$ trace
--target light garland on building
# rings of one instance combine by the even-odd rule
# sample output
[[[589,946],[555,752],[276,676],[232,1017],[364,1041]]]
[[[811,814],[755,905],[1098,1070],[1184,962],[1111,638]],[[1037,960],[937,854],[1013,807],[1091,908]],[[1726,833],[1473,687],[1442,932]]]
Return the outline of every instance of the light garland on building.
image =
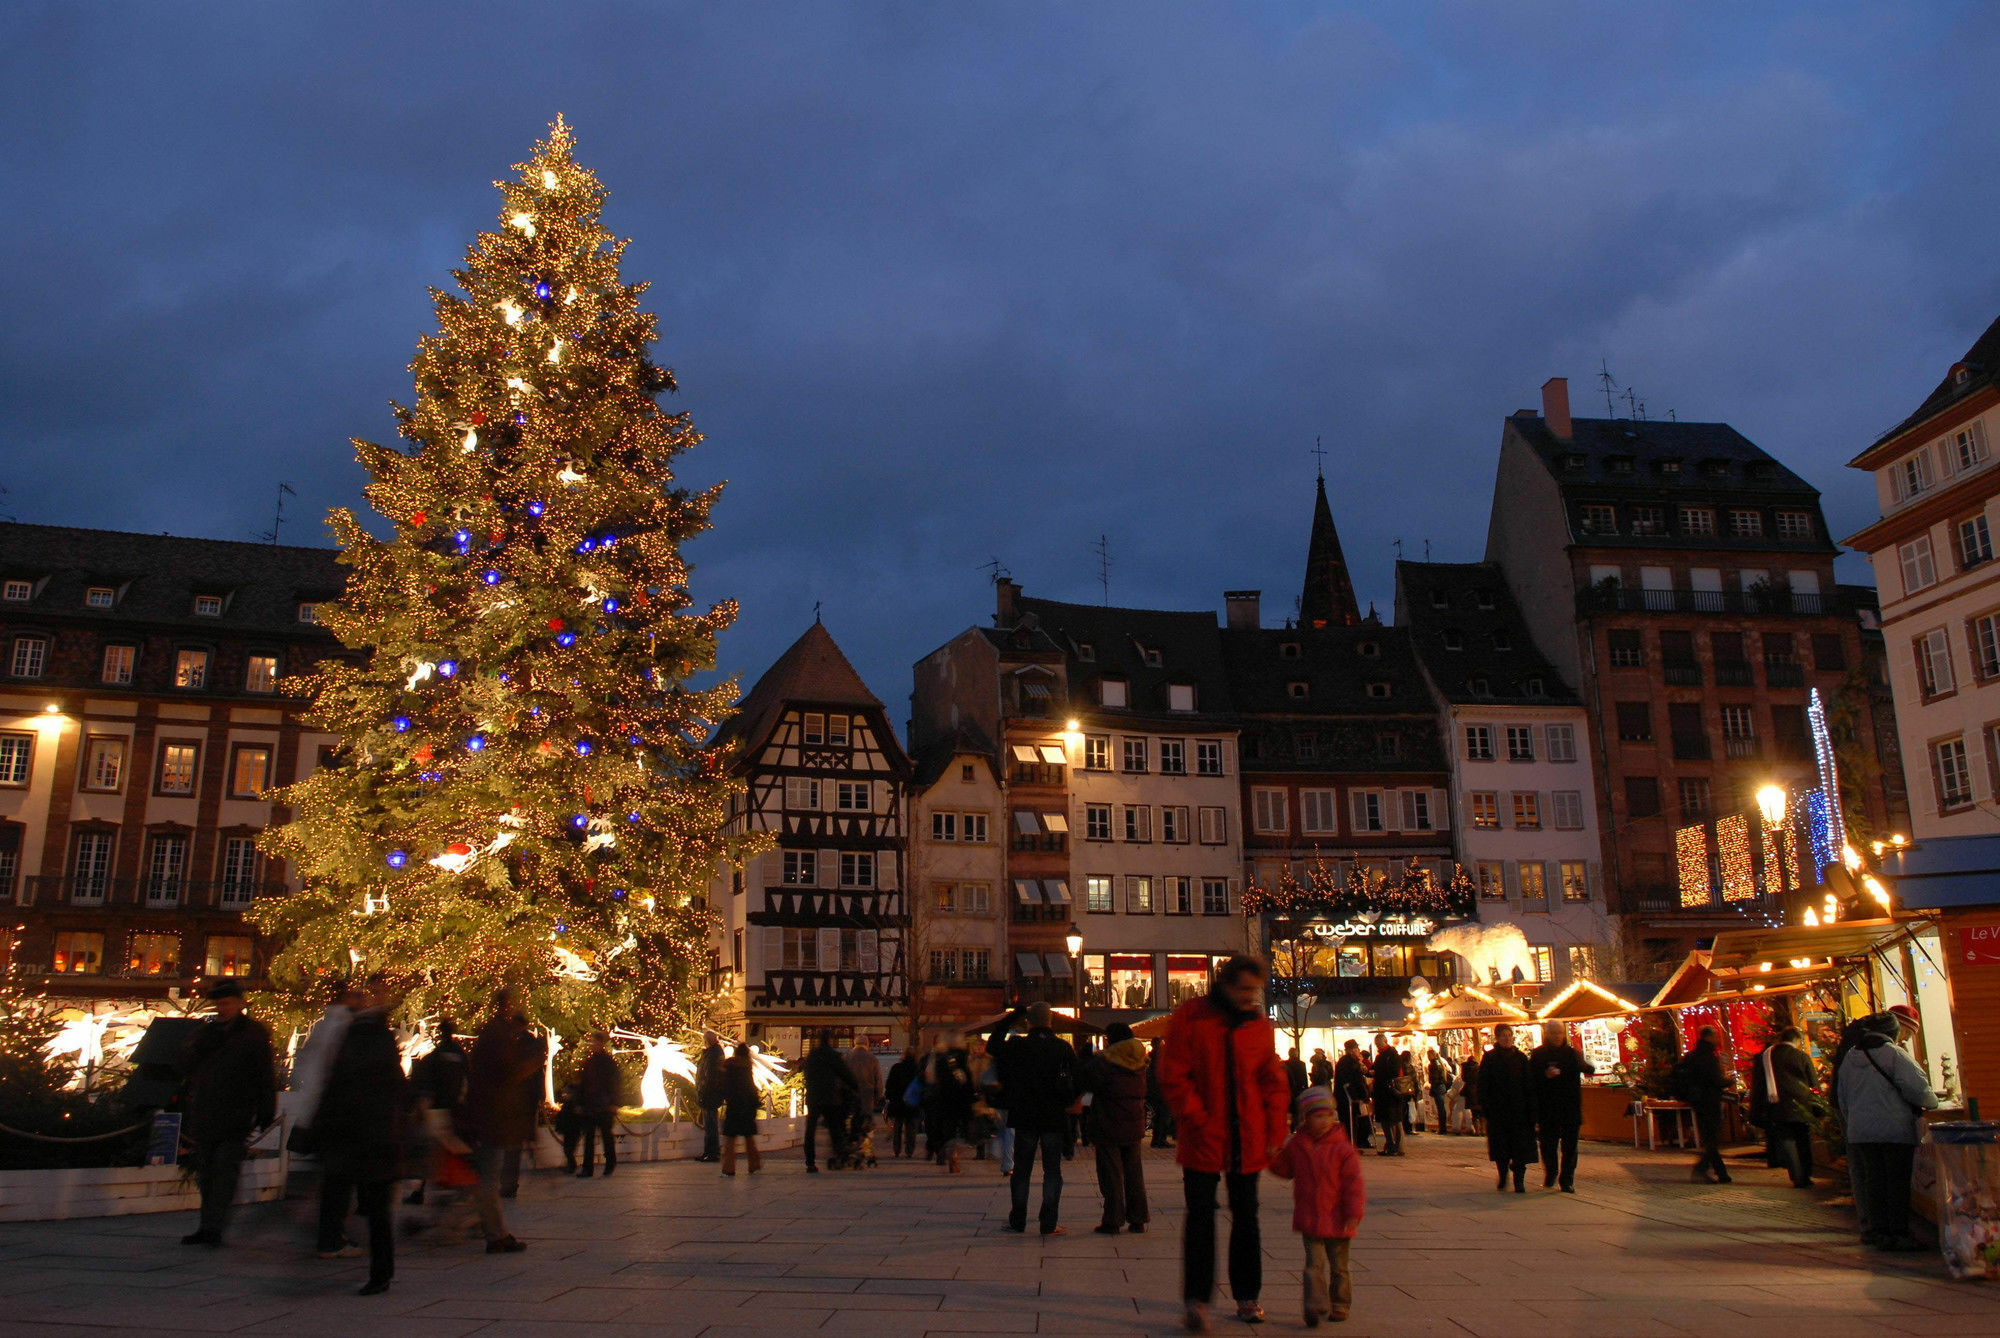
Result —
[[[1726,903],[1753,901],[1757,895],[1757,885],[1753,870],[1748,823],[1745,815],[1739,813],[1725,816],[1715,822],[1723,898]]]
[[[1712,895],[1706,827],[1698,824],[1676,830],[1676,853],[1681,904],[1685,908],[1708,906]]]

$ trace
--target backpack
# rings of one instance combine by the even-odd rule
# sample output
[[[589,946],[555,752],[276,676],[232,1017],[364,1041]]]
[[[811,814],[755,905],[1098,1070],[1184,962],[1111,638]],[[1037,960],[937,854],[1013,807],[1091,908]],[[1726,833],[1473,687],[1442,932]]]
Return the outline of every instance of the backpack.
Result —
[[[1667,1085],[1669,1094],[1674,1100],[1693,1105],[1698,1097],[1696,1080],[1693,1071],[1694,1051],[1690,1051],[1676,1061],[1669,1075]]]

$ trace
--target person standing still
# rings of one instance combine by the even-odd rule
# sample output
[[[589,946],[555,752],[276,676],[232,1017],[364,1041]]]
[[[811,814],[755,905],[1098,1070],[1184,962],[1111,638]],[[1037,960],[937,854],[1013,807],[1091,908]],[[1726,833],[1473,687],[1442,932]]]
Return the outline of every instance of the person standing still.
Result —
[[[1307,1064],[1302,1060],[1299,1046],[1293,1046],[1284,1064],[1292,1103],[1291,1128],[1297,1129],[1297,1101],[1310,1084],[1310,1073]]]
[[[268,1029],[244,1012],[244,991],[237,981],[225,978],[207,992],[216,1014],[196,1031],[179,1060],[179,1071],[188,1087],[186,1135],[193,1143],[193,1158],[201,1204],[197,1230],[181,1239],[183,1244],[220,1247],[233,1205],[243,1162],[252,1133],[269,1126],[276,1118],[275,1058]]]
[[[1085,1115],[1103,1203],[1103,1215],[1095,1233],[1110,1235],[1127,1226],[1132,1233],[1145,1233],[1150,1216],[1143,1173],[1143,1152],[1147,1050],[1126,1023],[1113,1023],[1105,1031],[1105,1049],[1080,1064],[1080,1085],[1092,1098]]]
[[[1342,1057],[1334,1067],[1334,1088],[1338,1115],[1355,1149],[1369,1149],[1372,1145],[1372,1127],[1369,1112],[1369,1084],[1358,1042],[1349,1038],[1344,1044]]]
[[[598,1029],[589,1035],[590,1048],[577,1078],[583,1123],[583,1156],[579,1178],[591,1178],[594,1174],[596,1144],[601,1138],[604,1155],[604,1175],[609,1178],[616,1170],[615,1123],[624,1077],[609,1049],[609,1034]]]
[[[517,1151],[534,1133],[533,1108],[523,1103],[523,1087],[531,1089],[539,1083],[544,1052],[541,1042],[533,1035],[511,989],[503,987],[493,995],[493,1015],[477,1035],[470,1057],[466,1095],[460,1114],[461,1136],[473,1147],[477,1184],[473,1195],[488,1253],[515,1253],[527,1247],[508,1231],[501,1206],[507,1152]]]
[[[1309,1085],[1332,1090],[1334,1073],[1334,1065],[1324,1049],[1317,1048],[1313,1051],[1309,1067]]]
[[[399,1045],[386,1016],[390,1000],[385,979],[377,975],[349,992],[349,1001],[355,1012],[327,1074],[316,1120],[325,1171],[351,1187],[368,1227],[369,1274],[360,1296],[387,1292],[394,1273],[394,1226],[390,1207],[408,1133],[409,1087],[402,1069]]]
[[[721,1068],[720,1090],[725,1106],[722,1134],[721,1173],[732,1178],[736,1173],[736,1140],[744,1140],[748,1174],[755,1174],[761,1170],[762,1160],[757,1144],[758,1117],[761,1099],[755,1080],[754,1061],[748,1046],[739,1043]]]
[[[1226,1182],[1231,1221],[1227,1268],[1239,1320],[1263,1322],[1261,1237],[1258,1220],[1258,1177],[1287,1136],[1290,1088],[1276,1051],[1276,1035],[1263,1006],[1267,969],[1255,958],[1239,954],[1225,961],[1208,993],[1180,1004],[1171,1017],[1160,1077],[1178,1126],[1177,1162],[1182,1166],[1186,1207],[1183,1244],[1184,1324],[1190,1332],[1209,1332],[1209,1311],[1215,1288],[1217,1190]]]
[[[1924,1112],[1940,1105],[1921,1067],[1897,1044],[1917,1034],[1917,1016],[1907,1005],[1900,1005],[1866,1020],[1861,1036],[1843,1059],[1836,1076],[1836,1095],[1846,1130],[1851,1168],[1857,1173],[1856,1197],[1863,1242],[1871,1248],[1898,1253],[1924,1248],[1908,1228],[1910,1190],[1915,1150],[1925,1131]]]
[[[1818,1081],[1814,1066],[1804,1047],[1804,1033],[1798,1028],[1790,1025],[1782,1030],[1779,1040],[1760,1054],[1757,1065],[1758,1087],[1764,1111],[1770,1165],[1787,1168],[1793,1187],[1808,1188],[1812,1174],[1813,1100]]]
[[[726,1059],[723,1048],[715,1033],[705,1033],[705,1046],[697,1063],[695,1080],[697,1103],[701,1111],[704,1139],[700,1162],[719,1163],[721,1139],[720,1123],[724,1099],[721,1087],[721,1068]]]
[[[1378,1032],[1375,1037],[1375,1053],[1371,1079],[1371,1094],[1375,1118],[1383,1133],[1381,1156],[1403,1156],[1408,1102],[1415,1090],[1407,1056],[1395,1049],[1386,1033]]]
[[[1494,1046],[1482,1060],[1477,1071],[1477,1092],[1485,1120],[1489,1158],[1495,1163],[1498,1174],[1496,1189],[1505,1192],[1511,1175],[1515,1193],[1525,1193],[1525,1167],[1536,1155],[1535,1089],[1527,1058],[1515,1047],[1513,1027],[1502,1023],[1494,1028]]]
[[[1540,1152],[1544,1173],[1544,1188],[1559,1185],[1561,1192],[1573,1194],[1582,1116],[1581,1078],[1597,1071],[1570,1043],[1565,1026],[1560,1023],[1544,1024],[1549,1038],[1530,1054],[1529,1066],[1534,1086]]]
[[[1324,1318],[1338,1323],[1347,1319],[1353,1302],[1350,1263],[1351,1244],[1366,1209],[1360,1158],[1338,1122],[1331,1092],[1314,1086],[1298,1100],[1299,1129],[1273,1157],[1270,1170],[1278,1177],[1294,1181],[1294,1226],[1305,1245],[1302,1310],[1305,1327],[1317,1327]]]
[[[1078,1099],[1075,1051],[1052,1031],[1053,1012],[1047,1002],[1037,1002],[1004,1014],[988,1037],[987,1050],[997,1067],[1007,1103],[1007,1121],[1016,1134],[1015,1160],[1010,1179],[1010,1211],[1005,1230],[1025,1233],[1030,1184],[1038,1154],[1043,1164],[1043,1177],[1039,1224],[1042,1236],[1068,1234],[1058,1223],[1068,1122]],[[1027,1035],[1011,1038],[1006,1034],[1019,1018],[1027,1021]]]
[[[903,1158],[913,1157],[916,1145],[916,1128],[920,1113],[921,1099],[916,1105],[906,1101],[910,1085],[919,1078],[920,1068],[914,1047],[905,1049],[901,1057],[890,1069],[885,1082],[886,1109],[892,1125],[892,1157]]]

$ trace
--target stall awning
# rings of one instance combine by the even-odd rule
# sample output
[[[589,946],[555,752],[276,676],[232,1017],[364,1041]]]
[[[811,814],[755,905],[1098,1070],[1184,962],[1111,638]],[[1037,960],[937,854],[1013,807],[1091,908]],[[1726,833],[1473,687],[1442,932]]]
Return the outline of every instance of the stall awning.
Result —
[[[1039,760],[1034,746],[1025,744],[1014,744],[1011,749],[1013,756],[1016,761],[1032,764]]]
[[[1072,897],[1066,881],[1057,879],[1043,880],[1043,887],[1046,901],[1051,904],[1064,905],[1072,904]]]
[[[1707,996],[1714,977],[1708,966],[1708,954],[1698,950],[1692,952],[1661,986],[1648,1003],[1649,1008],[1671,1008],[1695,1003]]]
[[[1013,814],[1017,831],[1027,835],[1036,835],[1040,833],[1040,826],[1037,813],[1027,810],[1016,810]]]
[[[1016,879],[1014,884],[1017,900],[1023,904],[1036,904],[1042,901],[1042,893],[1039,883],[1035,880]]]
[[[1626,999],[1594,982],[1579,978],[1559,992],[1536,1012],[1535,1019],[1550,1021],[1580,1021],[1592,1018],[1638,1013],[1642,1005]]]
[[[1063,746],[1043,744],[1038,746],[1042,761],[1051,765],[1066,765],[1068,760]]]
[[[1048,832],[1055,834],[1067,834],[1069,830],[1066,815],[1052,812],[1040,815],[1042,823]]]
[[[1883,941],[1901,932],[1901,924],[1889,918],[1869,920],[1840,922],[1821,926],[1786,926],[1781,928],[1726,931],[1715,935],[1708,965],[1714,971],[1757,967],[1766,961],[1778,966],[1794,958],[1863,958]]]
[[[1075,969],[1074,960],[1065,953],[1053,952],[1044,955],[1050,977],[1067,977],[1073,975]]]
[[[1041,955],[1031,952],[1016,952],[1018,973],[1024,977],[1042,977],[1045,973]]]
[[[1025,695],[1032,699],[1048,699],[1052,695],[1048,684],[1032,680],[1023,680],[1021,686]]]

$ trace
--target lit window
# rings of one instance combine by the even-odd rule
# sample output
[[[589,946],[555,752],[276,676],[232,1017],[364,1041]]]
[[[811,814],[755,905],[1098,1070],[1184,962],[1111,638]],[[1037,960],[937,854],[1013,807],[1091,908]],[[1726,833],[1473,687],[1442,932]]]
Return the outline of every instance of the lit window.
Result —
[[[1611,505],[1587,504],[1581,507],[1581,529],[1584,534],[1615,534],[1617,529],[1615,508]]]
[[[53,972],[60,974],[98,974],[102,968],[103,935],[99,933],[71,932],[60,932],[56,935],[51,964]]]
[[[1153,895],[1153,880],[1146,876],[1129,876],[1125,878],[1127,897],[1127,914],[1153,914],[1155,910]]]
[[[1681,532],[1690,536],[1710,536],[1714,534],[1714,512],[1708,508],[1682,507],[1679,512]]]
[[[246,681],[246,691],[254,693],[272,693],[276,691],[278,680],[278,661],[275,655],[252,655],[247,658]]]
[[[46,662],[48,641],[39,637],[19,637],[14,640],[10,665],[10,673],[16,678],[39,678],[43,676]]]
[[[261,798],[269,787],[271,753],[269,747],[238,747],[235,753],[231,769],[230,794],[232,798]]]
[[[1544,864],[1539,861],[1520,861],[1517,865],[1517,883],[1520,896],[1525,900],[1546,899],[1546,872]]]
[[[207,941],[206,974],[211,977],[240,977],[251,973],[253,942],[249,936],[210,936]]]
[[[177,688],[197,690],[205,687],[208,658],[208,651],[196,649],[183,649],[177,652],[174,684]]]
[[[114,792],[119,789],[125,752],[125,740],[118,738],[95,737],[88,740],[83,781],[83,789],[104,792]]]
[[[107,645],[104,649],[101,676],[102,683],[113,685],[128,685],[132,683],[136,657],[136,647],[129,645]]]
[[[1729,514],[1730,534],[1736,538],[1758,538],[1763,536],[1762,513],[1752,510],[1731,510]]]
[[[300,603],[297,607],[297,622],[309,624],[318,624],[317,606],[312,603]]]
[[[162,743],[157,788],[164,795],[192,795],[196,785],[199,749],[194,742],[170,742]]]
[[[1108,913],[1114,910],[1112,881],[1111,877],[1091,876],[1085,878],[1086,902],[1086,911]]]
[[[179,973],[181,941],[178,934],[133,934],[129,940],[126,971],[127,975],[175,975]]]
[[[1559,866],[1561,893],[1564,902],[1582,902],[1590,900],[1587,863],[1583,861],[1564,861]]]
[[[1482,861],[1476,865],[1476,877],[1480,899],[1492,901],[1504,901],[1506,897],[1503,863],[1495,861]]]
[[[1517,829],[1532,830],[1540,828],[1539,797],[1536,792],[1514,792],[1513,797],[1513,824]]]
[[[8,602],[24,602],[32,599],[33,589],[32,582],[24,580],[6,580],[0,587],[0,598]]]
[[[33,736],[29,734],[11,734],[0,734],[0,785],[11,786],[21,786],[27,784],[31,768]]]
[[[1535,971],[1535,979],[1539,982],[1546,983],[1554,980],[1554,965],[1553,948],[1546,946],[1531,946],[1530,951]]]
[[[115,590],[110,587],[93,586],[86,589],[85,603],[88,608],[109,609],[115,605]]]
[[[1475,791],[1469,794],[1471,823],[1475,828],[1486,829],[1497,829],[1499,825],[1499,812],[1496,792]]]
[[[196,616],[207,617],[219,617],[223,610],[223,601],[221,597],[209,595],[200,595],[195,598],[194,605],[194,612]]]

